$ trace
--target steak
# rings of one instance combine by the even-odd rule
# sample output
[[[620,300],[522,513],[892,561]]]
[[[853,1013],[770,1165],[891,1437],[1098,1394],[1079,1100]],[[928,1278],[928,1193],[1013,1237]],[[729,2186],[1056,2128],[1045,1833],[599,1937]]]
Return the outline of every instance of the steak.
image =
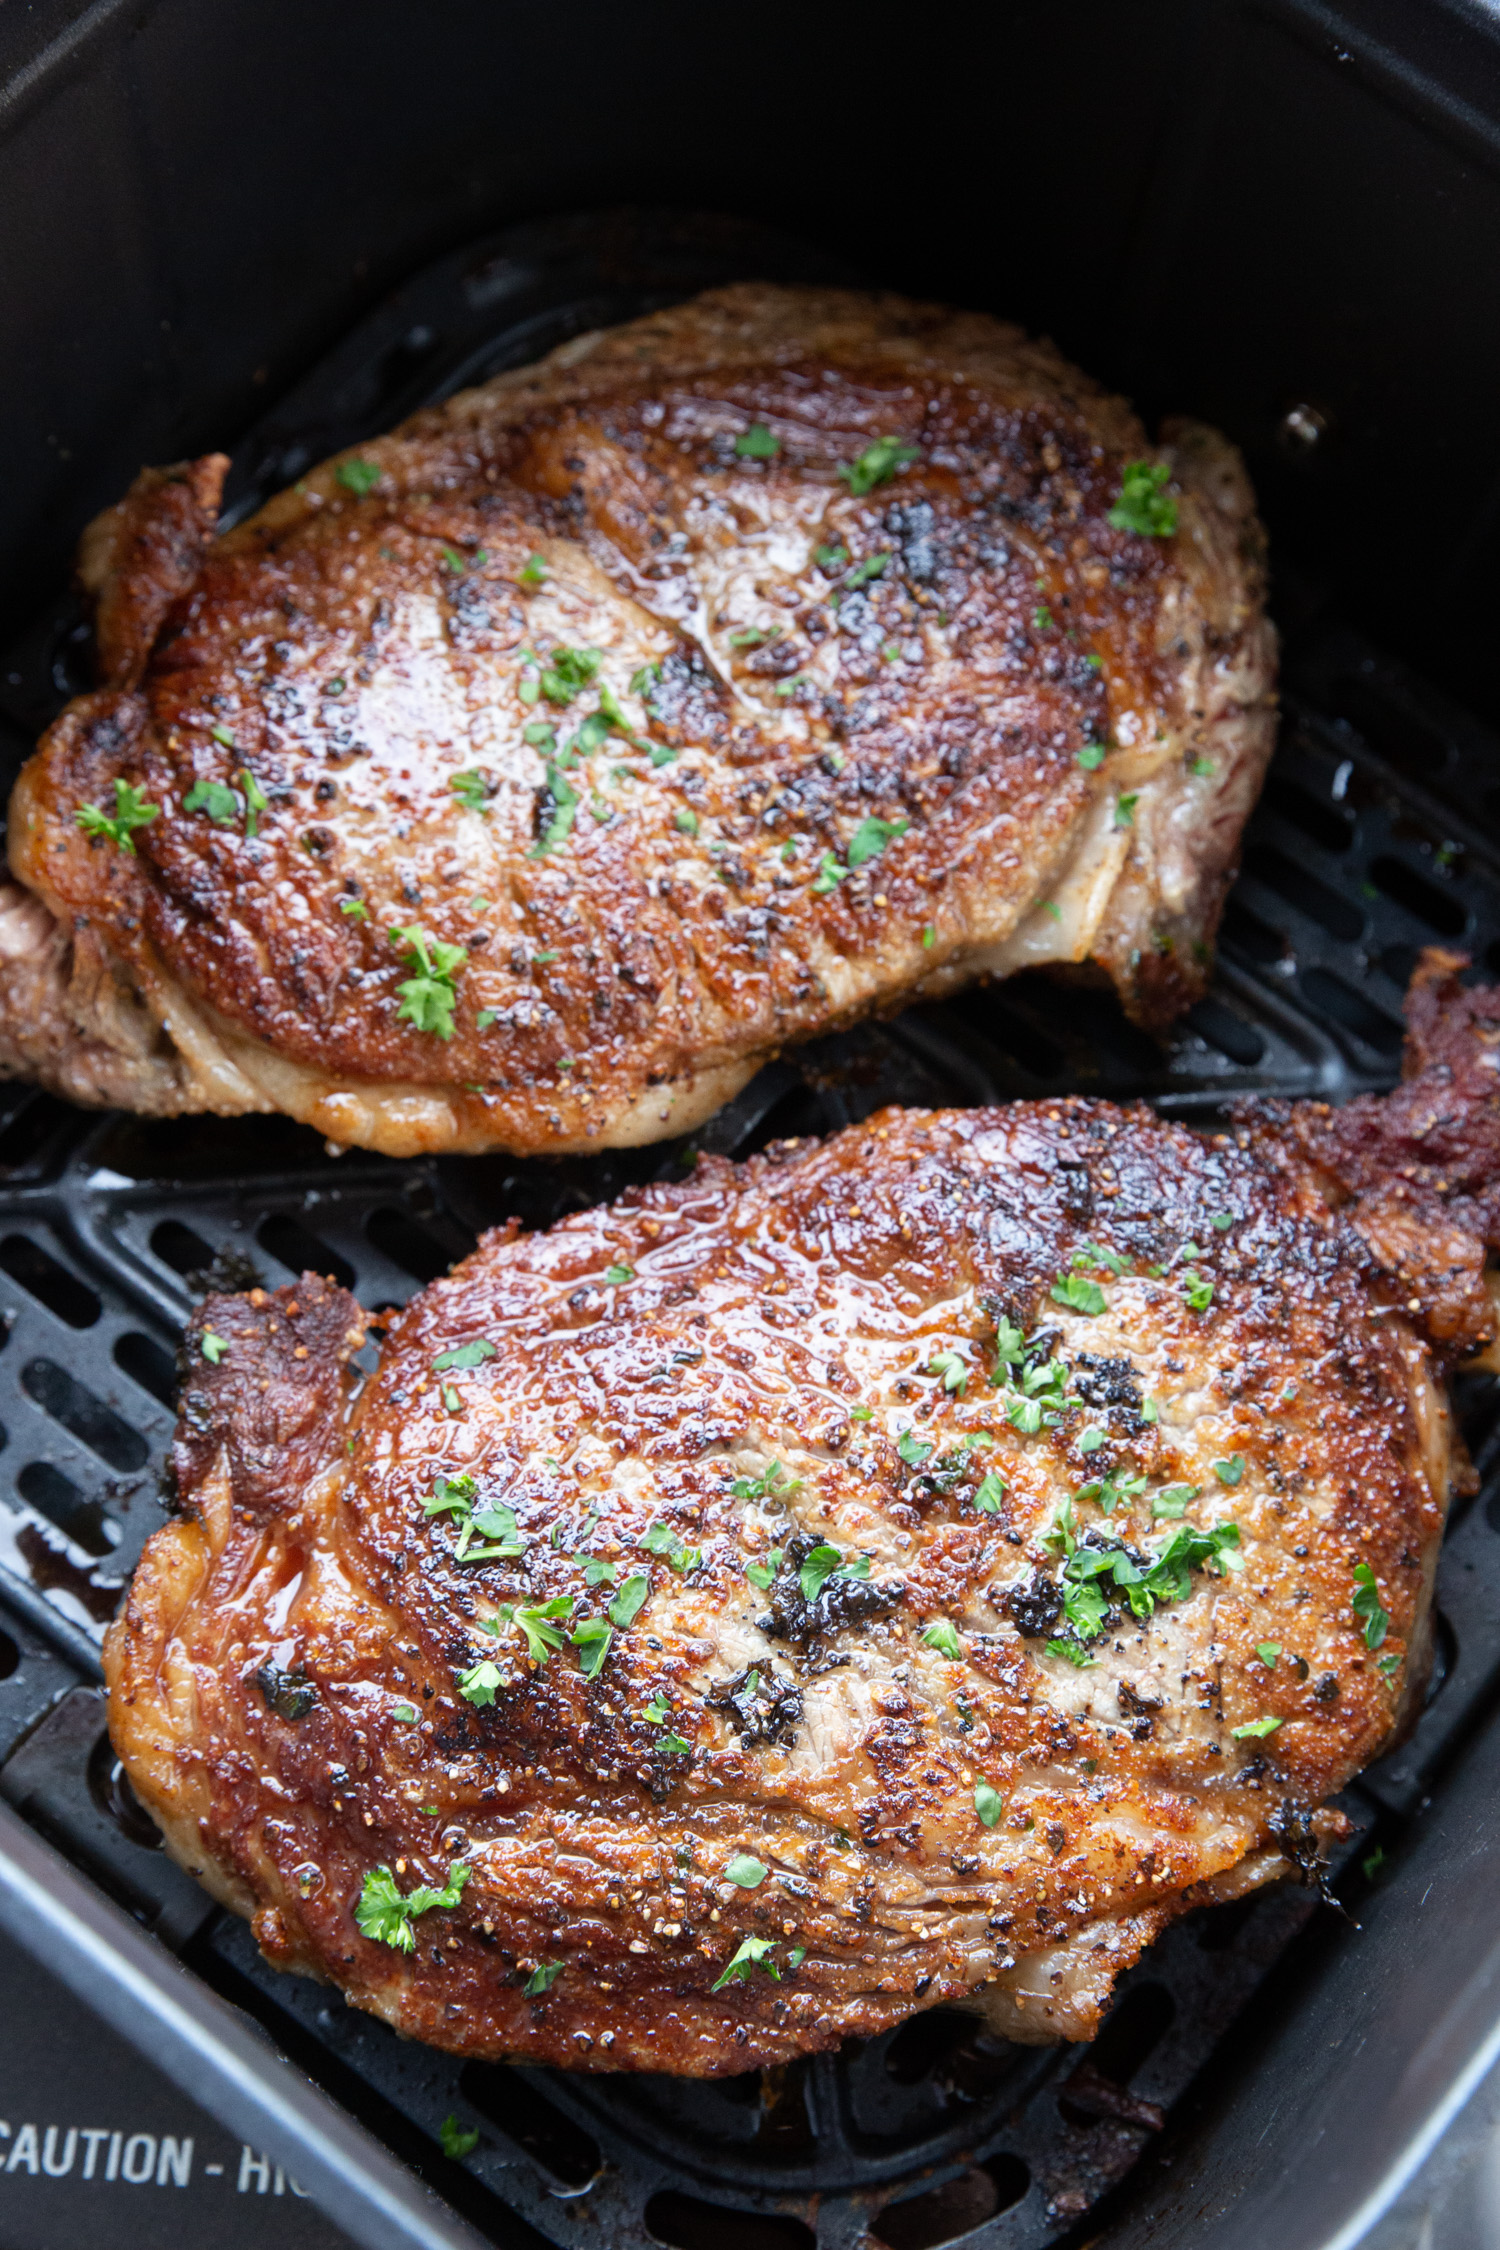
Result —
[[[11,884],[0,897],[0,1064],[78,1098],[158,1112],[286,1110],[342,1146],[553,1153],[643,1142],[693,1129],[783,1046],[984,975],[1048,963],[1115,983],[1136,1020],[1160,1028],[1204,989],[1218,913],[1273,739],[1274,639],[1263,609],[1263,543],[1239,459],[1211,430],[1169,423],[1155,448],[1127,406],[1011,326],[894,298],[746,285],[572,343],[311,472],[249,520],[215,537],[224,456],[148,472],[85,536],[80,572],[95,601],[102,686],[68,705],[21,776],[10,809]]]
[[[1428,956],[1412,999],[1414,1077],[1384,1104],[1247,1106],[1232,1129],[1206,1134],[1091,1100],[942,1113],[888,1110],[824,1143],[783,1142],[738,1168],[720,1159],[529,1236],[507,1225],[393,1318],[372,1375],[355,1371],[367,1316],[327,1280],[207,1299],[194,1319],[174,1460],[179,1515],[150,1539],[106,1648],[113,1743],[175,1857],[245,1915],[272,1963],[326,1978],[404,2033],[466,2054],[593,2068],[732,2074],[883,2030],[937,2001],[972,2005],[1012,2039],[1088,2038],[1119,1974],[1174,1917],[1316,1864],[1342,1820],[1326,1803],[1421,1705],[1435,1557],[1450,1492],[1472,1486],[1442,1379],[1494,1341],[1485,1252],[1500,1246],[1500,992],[1464,990],[1453,957]]]

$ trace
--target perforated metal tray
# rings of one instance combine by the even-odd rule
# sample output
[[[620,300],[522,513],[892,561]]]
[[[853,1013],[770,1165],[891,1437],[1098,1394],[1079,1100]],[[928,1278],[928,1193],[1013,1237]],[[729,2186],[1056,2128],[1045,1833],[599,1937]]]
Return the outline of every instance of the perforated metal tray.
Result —
[[[1307,1892],[1282,1890],[1184,1921],[1129,1978],[1091,2050],[1028,2050],[990,2041],[963,2015],[936,2010],[889,2036],[787,2070],[712,2084],[458,2066],[262,1963],[248,1935],[167,1864],[112,1768],[97,1693],[97,1639],[158,1513],[157,1470],[171,1428],[177,1335],[208,1270],[277,1283],[307,1266],[338,1276],[371,1308],[399,1303],[509,1214],[533,1226],[683,1164],[680,1144],[586,1161],[329,1159],[313,1137],[286,1122],[89,1118],[20,1087],[0,1105],[0,1795],[180,1956],[199,1980],[267,2024],[278,2043],[494,2240],[755,2250],[877,2241],[891,2250],[1029,2250],[1128,2220],[1137,2167],[1223,2076],[1247,2007],[1293,2010],[1311,1957],[1360,1942]],[[1500,761],[1493,738],[1347,629],[1325,627],[1289,647],[1284,734],[1227,914],[1216,984],[1164,1050],[1131,1028],[1110,996],[1020,979],[818,1044],[769,1067],[697,1144],[740,1155],[778,1134],[827,1132],[885,1102],[975,1103],[1075,1089],[1150,1101],[1197,1120],[1248,1090],[1338,1099],[1392,1082],[1399,1065],[1401,992],[1419,946],[1441,938],[1500,974]],[[612,220],[520,229],[431,268],[367,323],[236,451],[230,506],[245,510],[324,452],[577,333],[741,273],[811,273],[795,246],[719,224]],[[1500,1549],[1488,1489],[1451,1529],[1439,1579],[1440,1657],[1429,1709],[1411,1741],[1347,1795],[1358,1832],[1334,1878],[1371,1926],[1385,1904],[1364,1863],[1398,1850],[1427,1796],[1500,1696]],[[0,721],[13,763],[86,671],[86,629],[64,599],[0,666]],[[1500,1449],[1490,1386],[1473,1384],[1462,1398],[1466,1432],[1486,1473]],[[461,2167],[437,2154],[437,2127],[451,2111],[481,2132]],[[430,2239],[380,2228],[364,2202],[355,2215],[370,2241]]]

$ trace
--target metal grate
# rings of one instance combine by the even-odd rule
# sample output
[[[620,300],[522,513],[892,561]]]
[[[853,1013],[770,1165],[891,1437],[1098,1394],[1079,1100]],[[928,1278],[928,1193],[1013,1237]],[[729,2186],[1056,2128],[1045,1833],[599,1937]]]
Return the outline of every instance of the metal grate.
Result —
[[[566,1162],[329,1160],[314,1137],[283,1121],[89,1119],[26,1089],[8,1089],[0,1123],[0,1789],[211,1981],[271,2025],[285,2046],[500,2241],[516,2237],[515,2213],[555,2245],[663,2243],[675,2250],[829,2250],[873,2237],[888,2250],[1027,2250],[1096,2228],[1169,2109],[1212,2068],[1250,1995],[1274,1991],[1317,1908],[1310,1894],[1284,1890],[1188,1918],[1129,1976],[1094,2047],[1056,2052],[994,2042],[963,2014],[941,2009],[834,2056],[715,2084],[460,2066],[262,1964],[247,1933],[166,1862],[113,1770],[96,1689],[96,1641],[158,1512],[157,1467],[171,1428],[177,1335],[208,1272],[273,1284],[310,1266],[338,1276],[371,1308],[398,1304],[512,1212],[534,1227],[682,1164],[681,1145]],[[1081,1089],[1205,1119],[1250,1090],[1336,1099],[1391,1083],[1399,1064],[1401,991],[1419,947],[1440,939],[1500,975],[1500,761],[1493,738],[1342,628],[1291,652],[1282,741],[1228,913],[1216,985],[1164,1051],[1129,1026],[1111,997],[1021,978],[825,1042],[769,1067],[698,1143],[739,1155],[780,1134],[828,1132],[886,1102],[973,1103]],[[244,447],[233,490],[241,511],[324,451],[580,331],[743,271],[802,272],[787,246],[681,222],[667,236],[645,224],[601,254],[578,225],[528,229],[432,268],[347,342]],[[1361,1865],[1414,1817],[1450,1755],[1500,1695],[1500,1506],[1487,1492],[1452,1526],[1439,1576],[1439,1666],[1416,1735],[1347,1794],[1356,1829],[1336,1879],[1369,1917],[1380,1899]],[[86,646],[74,611],[61,602],[4,665],[0,727],[16,757],[80,677]],[[1459,1404],[1482,1469],[1500,1457],[1491,1386],[1470,1384]],[[437,2128],[451,2111],[482,2133],[462,2167],[437,2155]]]

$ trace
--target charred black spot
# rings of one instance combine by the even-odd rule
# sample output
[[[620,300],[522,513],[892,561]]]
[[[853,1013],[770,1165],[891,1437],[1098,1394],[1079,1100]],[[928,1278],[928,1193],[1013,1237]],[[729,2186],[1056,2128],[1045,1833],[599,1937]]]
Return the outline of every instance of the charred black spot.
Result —
[[[317,1690],[308,1680],[304,1669],[299,1665],[283,1669],[269,1659],[250,1675],[270,1710],[285,1721],[299,1721],[313,1709],[318,1699]]]
[[[1061,1587],[1052,1577],[1038,1570],[1012,1588],[1003,1596],[1001,1605],[1024,1638],[1048,1638],[1054,1633],[1063,1610],[1063,1595]]]
[[[1316,1700],[1325,1704],[1331,1704],[1339,1699],[1341,1690],[1338,1676],[1332,1672],[1321,1675],[1314,1684],[1312,1692]]]
[[[707,1702],[726,1711],[744,1743],[766,1742],[790,1746],[803,1715],[803,1693],[795,1682],[769,1665],[746,1667],[739,1675],[708,1690]]]
[[[1126,1358],[1104,1357],[1080,1351],[1075,1360],[1071,1387],[1079,1398],[1090,1406],[1101,1409],[1120,1406],[1138,1410],[1142,1402],[1142,1395],[1131,1364]]]
[[[786,1547],[781,1570],[772,1588],[770,1612],[756,1621],[763,1632],[804,1648],[847,1627],[860,1625],[889,1614],[904,1597],[905,1584],[895,1579],[876,1584],[835,1570],[824,1579],[815,1598],[809,1603],[801,1588],[801,1568],[823,1542],[809,1534],[797,1534]]]

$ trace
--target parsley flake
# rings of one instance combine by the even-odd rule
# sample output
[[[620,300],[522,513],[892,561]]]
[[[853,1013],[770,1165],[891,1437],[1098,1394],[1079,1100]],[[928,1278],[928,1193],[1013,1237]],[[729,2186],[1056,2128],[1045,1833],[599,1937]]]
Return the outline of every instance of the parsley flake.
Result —
[[[562,1962],[555,1961],[539,1964],[529,1977],[522,1990],[523,1997],[536,1998],[543,1996],[549,1991],[561,1973],[564,1966]]]
[[[838,1548],[827,1542],[823,1542],[812,1549],[801,1566],[799,1584],[803,1600],[810,1605],[817,1600],[828,1580],[835,1575],[856,1579],[869,1579],[870,1563],[867,1555],[846,1559]]]
[[[1365,1645],[1372,1651],[1379,1650],[1386,1637],[1390,1622],[1389,1614],[1381,1604],[1375,1572],[1366,1561],[1355,1565],[1353,1576],[1356,1589],[1351,1600],[1351,1607],[1357,1619],[1362,1622]]]
[[[258,838],[258,816],[267,810],[269,801],[248,768],[242,768],[237,776],[245,801],[244,833],[249,841]]]
[[[953,1662],[963,1661],[963,1652],[956,1629],[950,1620],[935,1620],[925,1628],[922,1636],[924,1644],[933,1648]]]
[[[847,877],[849,870],[841,865],[832,851],[825,851],[811,887],[814,895],[828,895]]]
[[[876,439],[852,464],[840,464],[838,473],[853,498],[863,497],[876,487],[894,477],[898,469],[921,458],[919,448],[904,444],[893,435]]]
[[[1256,1644],[1256,1653],[1266,1669],[1274,1669],[1281,1652],[1282,1644],[1268,1641]]]
[[[477,1708],[484,1708],[493,1705],[497,1691],[508,1684],[506,1677],[492,1660],[480,1660],[458,1676],[459,1694]]]
[[[480,2133],[477,2128],[463,2128],[455,2114],[451,2113],[442,2122],[439,2129],[440,2143],[444,2156],[453,2161],[458,2161],[470,2154],[479,2143]]]
[[[1106,1308],[1106,1299],[1099,1285],[1079,1274],[1069,1273],[1060,1277],[1051,1287],[1049,1294],[1053,1302],[1092,1317],[1102,1314]]]
[[[989,1829],[996,1826],[1003,1811],[1003,1799],[998,1791],[986,1781],[980,1781],[974,1786],[973,1797],[976,1813],[982,1825]]]
[[[1091,772],[1097,770],[1102,763],[1106,755],[1107,746],[1096,742],[1085,745],[1077,754],[1076,762],[1084,771]]]
[[[780,1981],[780,1972],[770,1957],[775,1942],[770,1939],[747,1937],[742,1942],[722,1974],[710,1988],[710,1992],[717,1992],[732,1982],[748,1980],[755,1969],[763,1969],[776,1981]],[[803,1949],[793,1948],[788,1966],[795,1968],[804,1956]]]
[[[1212,1465],[1214,1474],[1222,1484],[1232,1487],[1238,1485],[1242,1480],[1245,1466],[1244,1457],[1238,1453],[1227,1458],[1215,1461]]]
[[[1113,528],[1143,536],[1162,538],[1173,536],[1178,528],[1178,504],[1176,498],[1164,491],[1171,474],[1168,464],[1141,460],[1124,464],[1120,494],[1106,519]]]
[[[722,1871],[724,1879],[743,1889],[755,1889],[765,1880],[768,1870],[765,1864],[752,1854],[740,1852],[732,1856]]]
[[[1118,830],[1132,827],[1134,823],[1134,815],[1140,792],[1132,792],[1117,796],[1114,813],[1114,827]]]
[[[421,1884],[403,1897],[389,1866],[382,1865],[368,1872],[354,1913],[362,1935],[409,1954],[415,1949],[415,1937],[411,1926],[413,1919],[434,1909],[450,1909],[457,1906],[470,1871],[463,1863],[454,1862],[449,1865],[449,1882],[442,1890]]]
[[[456,996],[455,981],[468,959],[466,949],[432,938],[417,925],[390,928],[387,938],[402,954],[413,975],[398,987],[400,1002],[397,1015],[422,1032],[434,1033],[445,1042],[453,1037]]]
[[[758,460],[768,460],[774,458],[780,450],[779,441],[764,423],[754,423],[736,438],[733,450],[737,457]]]
[[[481,1338],[445,1351],[437,1356],[432,1363],[435,1372],[443,1372],[453,1369],[468,1370],[498,1356],[498,1347],[488,1339]]]
[[[541,553],[533,552],[517,575],[517,583],[532,589],[540,587],[548,574],[548,567]]]
[[[843,580],[843,590],[856,591],[883,575],[891,560],[891,551],[882,551],[864,559],[849,570]]]
[[[357,898],[347,898],[339,901],[339,911],[351,920],[363,921],[368,919],[368,910],[364,901]]]
[[[230,1350],[228,1342],[213,1332],[205,1329],[200,1340],[200,1350],[202,1358],[212,1365],[217,1365],[223,1360]]]
[[[849,561],[849,555],[847,547],[840,543],[820,545],[815,551],[815,560],[820,569],[829,572],[839,569]]]
[[[603,1280],[610,1285],[621,1285],[636,1279],[635,1269],[626,1263],[614,1263],[605,1269]]]
[[[974,1492],[972,1497],[975,1508],[982,1512],[994,1514],[999,1512],[1006,1490],[1004,1479],[996,1472],[992,1470],[987,1472]]]
[[[377,464],[358,456],[339,462],[335,471],[337,481],[358,498],[367,497],[380,481],[382,471]]]
[[[85,804],[77,809],[75,816],[78,827],[91,837],[106,838],[130,856],[136,856],[135,847],[131,840],[132,832],[148,825],[159,816],[160,808],[146,800],[136,785],[116,777],[113,783],[116,805],[114,815],[109,815],[93,804]]]
[[[849,869],[855,869],[881,854],[889,843],[906,833],[911,823],[903,815],[891,822],[872,815],[866,817],[856,829],[847,846],[846,856]]]
[[[476,769],[467,769],[450,776],[450,790],[466,809],[486,817],[491,788],[484,775]]]
[[[580,1669],[585,1679],[591,1680],[598,1675],[608,1655],[614,1636],[613,1626],[602,1618],[584,1618],[570,1634],[571,1643],[580,1650]]]
[[[182,810],[189,813],[204,810],[214,825],[234,825],[240,817],[240,801],[235,791],[223,783],[199,779],[182,799]]]
[[[567,707],[594,680],[602,662],[602,652],[596,648],[560,646],[553,651],[550,661],[541,672],[539,684],[541,694],[556,707]]]
[[[1232,1737],[1237,1740],[1252,1738],[1259,1739],[1266,1738],[1282,1726],[1283,1722],[1279,1716],[1262,1717],[1231,1729]]]
[[[920,1467],[934,1451],[933,1443],[919,1439],[913,1430],[908,1429],[899,1436],[896,1449],[901,1460],[913,1468]]]

